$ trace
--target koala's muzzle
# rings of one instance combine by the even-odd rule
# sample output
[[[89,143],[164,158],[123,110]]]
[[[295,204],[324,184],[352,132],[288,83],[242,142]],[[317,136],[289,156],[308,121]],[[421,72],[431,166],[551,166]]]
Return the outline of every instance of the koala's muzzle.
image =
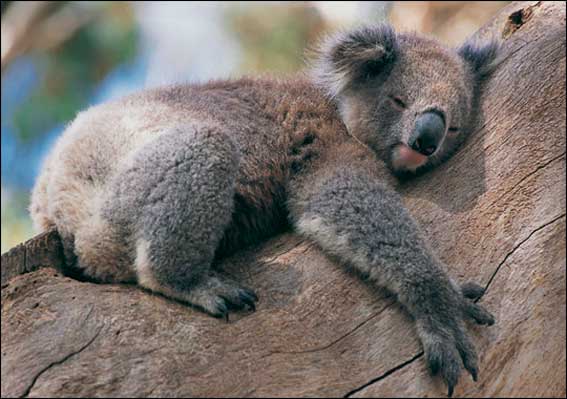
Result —
[[[431,155],[435,152],[443,138],[445,130],[445,125],[444,118],[438,112],[425,112],[416,119],[414,130],[409,140],[408,145],[414,150],[422,154],[427,156]]]

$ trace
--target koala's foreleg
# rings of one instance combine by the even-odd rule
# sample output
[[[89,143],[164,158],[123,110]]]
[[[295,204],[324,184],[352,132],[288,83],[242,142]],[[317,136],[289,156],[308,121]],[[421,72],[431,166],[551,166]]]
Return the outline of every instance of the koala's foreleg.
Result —
[[[375,166],[353,159],[346,150],[344,164],[340,156],[324,165],[312,176],[305,177],[295,188],[290,201],[293,221],[298,231],[317,242],[323,250],[357,269],[378,285],[383,286],[396,294],[399,300],[415,319],[419,336],[423,345],[430,370],[435,374],[439,372],[445,380],[451,394],[460,374],[461,362],[476,380],[478,367],[476,351],[464,328],[464,319],[471,318],[481,324],[492,324],[495,320],[488,312],[468,299],[479,295],[478,285],[468,284],[463,290],[450,279],[443,269],[441,263],[432,253],[407,210],[403,207],[401,198],[372,172]]]
[[[231,139],[219,129],[178,126],[159,136],[140,149],[114,183],[114,202],[120,205],[107,211],[108,218],[118,220],[126,216],[132,226],[132,239],[135,249],[135,270],[139,284],[146,288],[196,305],[216,316],[226,316],[228,308],[240,308],[247,305],[253,308],[256,297],[251,290],[244,288],[210,270],[215,251],[231,218],[235,181],[239,163],[239,153]]]

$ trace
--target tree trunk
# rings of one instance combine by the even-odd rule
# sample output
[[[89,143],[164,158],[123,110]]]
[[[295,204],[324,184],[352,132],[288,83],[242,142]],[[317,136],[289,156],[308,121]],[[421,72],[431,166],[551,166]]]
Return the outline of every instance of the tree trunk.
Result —
[[[229,323],[207,316],[183,304],[147,292],[135,286],[94,284],[70,279],[49,268],[32,271],[43,265],[60,266],[61,255],[56,233],[49,233],[22,245],[2,257],[2,396],[376,396],[446,396],[446,390],[440,378],[429,376],[412,321],[394,298],[364,283],[325,257],[314,244],[292,234],[285,234],[224,261],[221,266],[235,278],[256,289],[260,299],[256,313],[232,314]],[[565,127],[565,2],[520,2],[503,9],[477,36],[501,38],[505,59],[487,85],[483,100],[484,120],[461,151],[448,163],[408,184],[402,191],[408,207],[421,224],[453,277],[460,281],[477,281],[488,288],[480,302],[494,313],[498,322],[490,328],[470,326],[480,357],[480,375],[477,384],[463,373],[454,395],[473,397],[565,397],[566,325],[565,302]]]

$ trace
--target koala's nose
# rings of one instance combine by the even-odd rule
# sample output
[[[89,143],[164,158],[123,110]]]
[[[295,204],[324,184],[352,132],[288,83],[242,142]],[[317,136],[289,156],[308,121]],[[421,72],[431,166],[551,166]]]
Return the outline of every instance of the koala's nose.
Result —
[[[409,141],[408,145],[416,151],[424,155],[428,156],[434,153],[438,147],[443,137],[445,130],[445,123],[443,117],[436,112],[427,112],[418,116],[415,124],[414,131]]]

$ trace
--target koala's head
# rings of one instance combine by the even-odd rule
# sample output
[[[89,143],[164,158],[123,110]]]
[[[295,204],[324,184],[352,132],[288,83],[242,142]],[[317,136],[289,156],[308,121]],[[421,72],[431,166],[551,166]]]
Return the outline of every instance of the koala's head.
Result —
[[[412,34],[397,34],[388,26],[383,25],[375,27],[367,27],[340,34],[327,40],[320,51],[314,74],[317,82],[324,87],[332,98],[337,102],[343,121],[352,135],[369,146],[387,163],[394,173],[401,176],[423,172],[449,158],[465,139],[473,126],[476,110],[479,85],[488,72],[495,56],[497,47],[493,42],[481,48],[467,43],[458,49],[447,48],[435,41]]]

